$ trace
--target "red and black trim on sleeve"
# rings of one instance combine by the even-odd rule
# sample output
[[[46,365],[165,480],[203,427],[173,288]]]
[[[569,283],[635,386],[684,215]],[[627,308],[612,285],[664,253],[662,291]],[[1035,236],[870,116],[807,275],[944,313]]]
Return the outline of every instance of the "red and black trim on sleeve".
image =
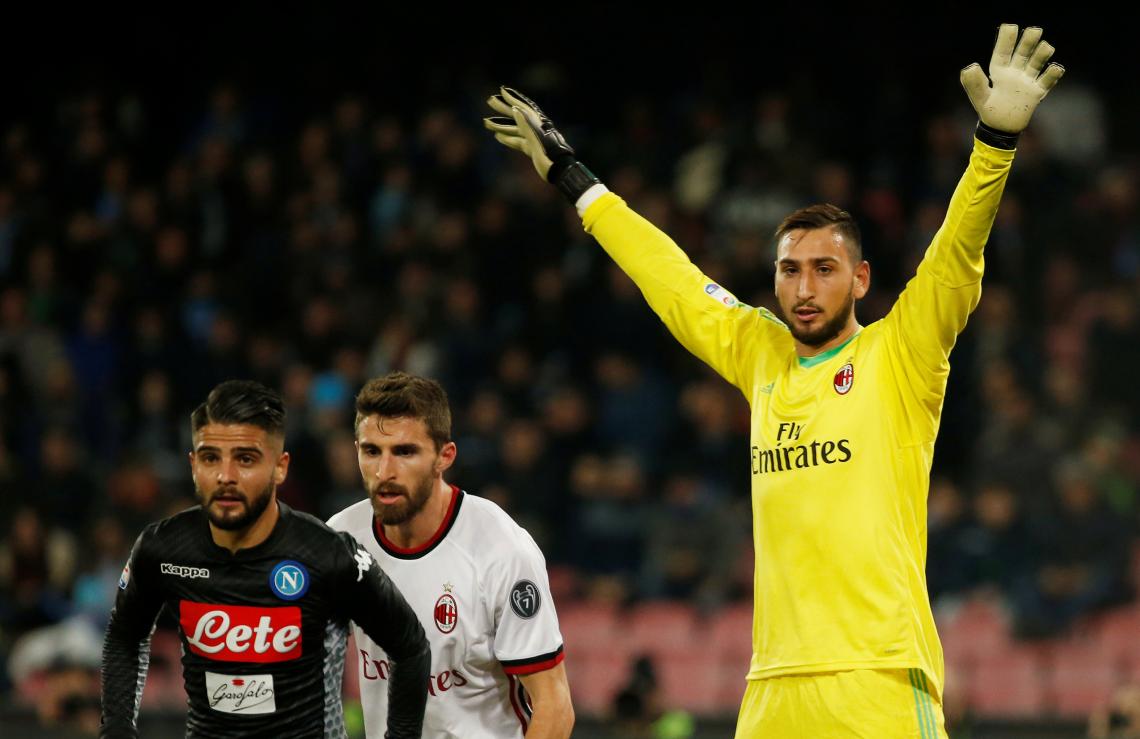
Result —
[[[564,658],[564,648],[561,644],[555,651],[529,658],[514,660],[499,660],[504,672],[509,675],[528,675],[550,669],[562,662]]]

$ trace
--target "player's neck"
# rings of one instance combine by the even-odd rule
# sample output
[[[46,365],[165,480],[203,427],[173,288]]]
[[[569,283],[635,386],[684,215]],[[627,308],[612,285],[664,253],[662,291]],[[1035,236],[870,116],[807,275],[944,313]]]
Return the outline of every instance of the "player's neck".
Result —
[[[384,537],[399,549],[415,549],[424,545],[437,533],[445,518],[452,502],[453,492],[451,485],[445,482],[441,477],[435,484],[431,498],[419,512],[404,523],[392,525],[383,524]]]
[[[272,532],[279,518],[279,511],[276,496],[274,492],[269,504],[259,518],[246,528],[237,530],[227,530],[219,528],[210,522],[211,535],[215,544],[234,553],[241,549],[249,549],[265,541]]]
[[[809,346],[795,339],[795,347],[797,356],[804,360],[817,356],[842,345],[851,339],[862,327],[852,315],[845,327],[833,338],[824,344],[816,346]]]

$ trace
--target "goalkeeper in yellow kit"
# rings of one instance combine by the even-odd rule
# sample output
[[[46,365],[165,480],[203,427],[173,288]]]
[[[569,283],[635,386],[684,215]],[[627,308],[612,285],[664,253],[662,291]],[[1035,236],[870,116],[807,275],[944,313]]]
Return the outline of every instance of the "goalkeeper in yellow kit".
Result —
[[[752,658],[736,737],[922,737],[946,737],[942,710],[943,656],[928,600],[925,573],[928,476],[947,382],[950,351],[980,297],[984,247],[1006,182],[1017,139],[1038,104],[1063,74],[1039,28],[1002,25],[986,75],[976,63],[963,70],[960,78],[979,116],[972,155],[941,226],[912,279],[886,317],[865,327],[858,323],[853,306],[870,288],[870,267],[862,258],[859,230],[849,214],[831,205],[813,205],[790,214],[777,230],[775,290],[782,317],[743,304],[703,274],[665,234],[634,212],[582,165],[548,117],[531,100],[507,87],[487,102],[500,115],[484,121],[499,142],[529,155],[539,173],[576,204],[586,229],[633,280],[676,339],[743,392],[750,403],[753,529],[756,555]]]

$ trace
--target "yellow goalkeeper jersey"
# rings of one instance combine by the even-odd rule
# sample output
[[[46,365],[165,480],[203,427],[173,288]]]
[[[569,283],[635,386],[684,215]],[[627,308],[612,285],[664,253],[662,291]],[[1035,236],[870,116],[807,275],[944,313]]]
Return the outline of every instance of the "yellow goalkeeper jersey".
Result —
[[[702,273],[668,236],[630,209],[618,196],[606,192],[583,213],[584,226],[634,281],[675,338],[744,393],[751,406],[751,466],[755,578],[753,653],[748,678],[855,669],[917,668],[923,670],[939,696],[943,686],[943,656],[929,604],[925,575],[929,475],[947,381],[950,351],[979,299],[985,246],[1014,154],[976,141],[967,169],[953,195],[946,218],[914,275],[887,316],[863,328],[842,345],[810,358],[797,356],[790,330],[767,310],[744,305]]]

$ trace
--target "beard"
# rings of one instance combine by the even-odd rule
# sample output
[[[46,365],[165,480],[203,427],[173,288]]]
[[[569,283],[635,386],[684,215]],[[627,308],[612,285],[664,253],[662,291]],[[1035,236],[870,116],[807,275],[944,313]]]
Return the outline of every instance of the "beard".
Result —
[[[430,475],[415,484],[411,490],[407,487],[393,483],[384,483],[369,488],[369,494],[376,518],[384,525],[398,525],[406,522],[423,510],[431,496],[434,484],[434,477]],[[378,497],[381,493],[401,495],[402,499],[392,503],[382,503]]]
[[[222,530],[233,531],[247,528],[256,522],[266,510],[273,497],[275,485],[272,481],[258,494],[249,497],[236,488],[217,487],[207,495],[201,489],[196,488],[197,497],[211,524]],[[240,505],[233,508],[216,507],[213,502],[222,495],[227,499],[240,501]]]
[[[839,335],[846,326],[853,310],[854,304],[853,289],[848,294],[843,304],[836,314],[823,323],[813,328],[801,329],[796,325],[794,310],[801,305],[795,305],[791,311],[785,311],[784,320],[795,340],[808,347],[818,347],[827,343]]]

